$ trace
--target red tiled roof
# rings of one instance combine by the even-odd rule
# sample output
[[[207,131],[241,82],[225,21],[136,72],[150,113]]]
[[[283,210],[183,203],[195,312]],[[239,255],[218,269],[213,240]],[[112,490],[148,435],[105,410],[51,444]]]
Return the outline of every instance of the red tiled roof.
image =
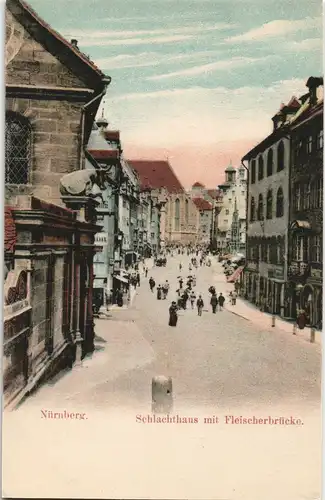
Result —
[[[192,187],[199,187],[204,188],[205,186],[201,183],[199,182],[195,182]]]
[[[111,141],[120,141],[120,131],[108,130],[109,131],[104,131],[104,136],[106,140]]]
[[[177,193],[184,192],[184,189],[168,161],[144,160],[126,160],[138,174],[140,179],[141,189],[156,189],[165,188],[170,193]]]
[[[11,208],[7,206],[5,206],[4,214],[5,218],[4,225],[4,240],[5,252],[12,253],[14,252],[16,241],[17,236],[15,223],[13,217]]]
[[[76,55],[86,64],[101,77],[105,76],[99,68],[83,53],[79,49],[75,47],[69,42],[60,34],[41,18],[29,4],[23,0],[14,0],[15,4],[20,6],[33,17],[33,19],[50,33],[58,40],[64,44],[68,48]]]
[[[193,200],[192,200],[196,206],[199,210],[203,210],[207,211],[208,210],[212,210],[213,207],[212,206],[208,201],[202,198],[193,198]]]
[[[301,106],[301,104],[295,96],[293,96],[287,105],[287,107],[292,108],[299,109]]]
[[[89,153],[97,160],[104,159],[109,159],[113,158],[114,159],[118,159],[119,157],[119,153],[118,149],[106,150],[94,150],[88,149]]]

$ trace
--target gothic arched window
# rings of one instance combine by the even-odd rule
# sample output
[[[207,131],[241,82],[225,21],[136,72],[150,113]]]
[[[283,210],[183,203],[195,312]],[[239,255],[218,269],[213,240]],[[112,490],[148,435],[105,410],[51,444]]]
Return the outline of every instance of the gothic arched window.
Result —
[[[29,181],[29,177],[31,153],[31,129],[29,121],[24,117],[16,113],[10,112],[6,112],[5,129],[5,184],[27,184]]]
[[[258,161],[258,180],[262,180],[264,177],[264,163],[262,155],[260,155]]]
[[[273,173],[273,148],[269,149],[267,157],[267,176],[271,176]]]
[[[266,214],[266,216],[267,219],[272,219],[273,213],[273,195],[272,190],[269,190],[267,194]]]
[[[264,195],[260,194],[258,200],[258,220],[261,221],[264,219],[264,211],[263,200],[263,196]]]
[[[251,161],[251,165],[250,174],[251,184],[254,184],[256,180],[256,161],[255,159]]]
[[[185,205],[185,224],[188,225],[189,219],[189,202],[186,198]]]
[[[175,223],[175,231],[179,231],[180,229],[180,201],[181,200],[177,199],[175,201],[175,219],[174,217]]]
[[[283,170],[284,168],[284,146],[283,141],[281,141],[278,146],[277,153],[277,170],[278,172]]]
[[[251,197],[250,208],[250,220],[251,222],[255,221],[255,212],[256,208],[255,205],[255,201],[254,197]]]
[[[277,192],[276,205],[276,217],[282,217],[284,214],[284,200],[283,191],[281,187],[280,187]]]

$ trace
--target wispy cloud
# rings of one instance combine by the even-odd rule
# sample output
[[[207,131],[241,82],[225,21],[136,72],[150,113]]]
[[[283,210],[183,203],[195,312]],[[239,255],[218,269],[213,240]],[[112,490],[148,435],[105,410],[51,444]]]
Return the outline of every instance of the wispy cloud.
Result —
[[[321,18],[307,18],[302,20],[276,20],[266,23],[259,27],[250,30],[245,33],[227,38],[226,41],[231,43],[238,42],[260,41],[266,39],[304,31],[321,26]]]
[[[174,62],[196,61],[200,59],[215,57],[219,54],[219,51],[206,50],[208,51],[199,51],[186,54],[185,53],[176,55],[164,54],[157,52],[144,52],[136,54],[121,54],[115,57],[101,58],[95,60],[96,65],[102,69],[118,69],[129,68],[144,67],[157,66],[163,64],[168,64]]]
[[[80,45],[84,47],[88,47],[97,46],[95,47],[104,46],[133,46],[140,45],[157,44],[161,44],[179,42],[192,39],[195,36],[191,35],[169,35],[171,36],[166,36],[147,38],[136,38],[114,39],[93,39],[88,41],[84,41],[80,40]]]
[[[146,92],[125,94],[111,99],[107,98],[108,112],[112,125],[123,129],[123,137],[126,143],[130,141],[140,145],[151,144],[155,146],[174,146],[178,144],[216,144],[216,131],[218,131],[218,141],[234,141],[255,137],[262,137],[270,133],[272,126],[271,117],[279,108],[282,102],[288,102],[292,95],[300,95],[306,91],[305,80],[294,79],[276,82],[268,87],[250,86],[233,89],[225,87],[218,87],[209,89],[197,86],[189,89],[183,88],[172,90],[162,90],[154,92]]]
[[[287,44],[286,49],[299,52],[304,51],[317,50],[322,50],[323,42],[321,38],[310,38],[312,39],[307,39],[299,41],[292,41]]]
[[[73,33],[69,33],[69,36],[73,35],[82,39],[93,39],[134,37],[137,36],[179,34],[190,34],[204,32],[223,30],[236,27],[236,24],[222,23],[218,23],[206,25],[203,23],[197,23],[196,25],[190,26],[182,26],[171,28],[166,28],[147,30],[81,30],[79,29],[73,30]]]
[[[161,80],[178,77],[189,76],[193,76],[205,74],[215,70],[224,70],[244,66],[262,61],[266,61],[266,59],[275,58],[272,56],[268,56],[270,57],[264,58],[235,57],[227,60],[223,60],[210,63],[181,70],[165,74],[152,76],[147,78],[147,80]]]

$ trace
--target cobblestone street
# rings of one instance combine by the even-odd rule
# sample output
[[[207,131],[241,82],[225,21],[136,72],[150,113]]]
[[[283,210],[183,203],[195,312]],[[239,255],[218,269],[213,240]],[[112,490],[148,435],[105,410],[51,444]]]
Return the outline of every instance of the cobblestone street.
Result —
[[[168,279],[171,286],[168,300],[157,301],[155,293],[151,293],[144,276],[130,309],[114,309],[108,319],[98,319],[96,323],[97,350],[92,357],[84,360],[82,367],[74,369],[55,383],[44,387],[24,405],[31,404],[40,398],[52,404],[58,404],[64,397],[71,403],[107,406],[118,405],[136,408],[143,407],[149,409],[151,401],[151,377],[160,374],[172,376],[174,384],[174,397],[176,407],[206,406],[231,407],[244,404],[248,406],[280,404],[284,402],[318,404],[320,387],[320,346],[306,343],[303,338],[296,337],[275,327],[271,328],[270,317],[265,315],[265,329],[254,323],[231,312],[227,308],[237,310],[227,305],[224,310],[213,315],[209,303],[208,286],[215,284],[217,292],[225,294],[230,285],[226,283],[218,265],[198,268],[196,292],[202,294],[205,304],[202,317],[198,317],[196,309],[180,311],[177,328],[168,327],[168,309],[171,300],[176,299],[176,293],[179,258],[173,258],[166,268],[153,268],[147,276],[153,275],[157,285]],[[188,257],[182,259],[183,264],[182,277],[188,276]]]
[[[196,310],[181,311],[176,329],[168,326],[168,306],[175,295],[179,256],[168,263],[166,268],[153,268],[150,272],[158,284],[168,279],[172,287],[167,301],[157,301],[144,276],[130,309],[114,309],[108,319],[98,319],[96,323],[96,350],[93,356],[84,360],[83,365],[63,374],[56,380],[44,386],[24,403],[19,410],[6,417],[7,425],[5,440],[10,437],[10,421],[16,421],[14,428],[17,433],[17,419],[23,418],[22,432],[26,425],[32,426],[37,418],[37,437],[33,436],[33,446],[42,446],[45,438],[50,446],[52,462],[66,444],[80,446],[79,439],[86,439],[90,457],[80,459],[79,469],[83,471],[93,454],[105,454],[105,460],[98,463],[93,476],[99,478],[108,468],[128,467],[132,469],[130,488],[134,496],[144,497],[155,486],[149,481],[144,488],[138,484],[142,471],[137,453],[153,453],[159,443],[170,457],[168,471],[180,466],[180,477],[193,477],[184,491],[176,479],[174,487],[180,495],[199,490],[197,498],[202,497],[202,489],[195,489],[194,483],[205,481],[206,496],[210,498],[298,500],[317,498],[320,466],[319,440],[320,420],[320,346],[266,324],[264,329],[226,309],[213,315],[209,303],[208,286],[214,282],[218,293],[226,293],[228,287],[218,265],[198,268],[196,290],[203,295],[205,305],[202,317],[198,317]],[[173,378],[174,414],[197,416],[217,415],[221,423],[211,429],[210,453],[217,470],[232,467],[231,480],[220,477],[216,483],[211,478],[215,471],[200,468],[200,436],[206,435],[207,427],[195,431],[189,426],[177,427],[177,433],[168,425],[154,431],[152,426],[135,424],[136,414],[147,415],[151,412],[151,380],[154,375],[169,375]],[[303,424],[299,426],[225,426],[222,420],[225,415],[268,417],[290,416],[301,419]],[[40,419],[40,409],[52,410],[85,411],[94,424],[81,431],[79,423],[60,434],[62,423]],[[268,497],[268,485],[273,487],[276,479],[282,491],[273,491]],[[130,452],[120,446],[125,436],[129,436]],[[188,259],[182,256],[184,278],[188,274]],[[151,482],[162,480],[156,470]],[[159,469],[162,456],[152,459]],[[79,477],[87,498],[87,483]],[[169,491],[160,485],[161,499]],[[178,448],[174,456],[167,442]],[[266,481],[267,473],[272,467],[272,474]],[[114,426],[115,418],[119,421],[118,427]],[[249,448],[254,439],[254,451]],[[104,442],[110,447],[105,452]],[[190,463],[186,456],[192,456]],[[242,463],[243,455],[247,464]]]

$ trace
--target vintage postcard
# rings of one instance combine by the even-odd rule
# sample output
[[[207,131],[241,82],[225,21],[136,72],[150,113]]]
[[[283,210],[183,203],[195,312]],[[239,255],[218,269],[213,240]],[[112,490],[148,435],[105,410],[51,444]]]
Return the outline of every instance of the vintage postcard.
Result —
[[[5,7],[5,137],[3,399],[3,498],[214,500],[321,500],[321,375],[323,264],[323,89],[321,1],[245,0],[7,0]]]

